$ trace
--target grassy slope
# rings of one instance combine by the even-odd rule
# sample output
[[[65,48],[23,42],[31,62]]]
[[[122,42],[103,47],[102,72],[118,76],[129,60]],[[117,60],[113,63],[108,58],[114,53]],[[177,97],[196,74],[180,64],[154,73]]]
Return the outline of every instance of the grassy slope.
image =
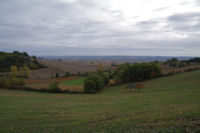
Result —
[[[200,71],[187,72],[188,73],[151,80],[144,82],[146,87],[141,93],[128,92],[124,89],[124,85],[120,86],[112,87],[107,88],[98,94],[56,94],[8,90],[0,90],[0,132],[21,133],[26,131],[30,133],[35,132],[40,133],[73,132],[130,132],[151,132],[149,131],[156,132],[160,131],[167,132],[183,132],[200,131]]]
[[[71,85],[76,86],[83,85],[84,81],[86,78],[81,78],[77,79],[71,80],[61,82],[61,84],[67,85]]]

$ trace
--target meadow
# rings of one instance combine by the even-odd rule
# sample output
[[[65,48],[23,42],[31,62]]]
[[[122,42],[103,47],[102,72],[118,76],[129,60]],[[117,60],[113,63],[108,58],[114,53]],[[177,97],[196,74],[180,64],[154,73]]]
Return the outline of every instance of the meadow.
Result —
[[[88,132],[95,133],[100,132],[98,133],[109,132],[107,133],[117,132],[121,133],[124,132],[128,133],[135,132],[164,132],[169,133],[200,132],[200,70],[196,71],[188,72],[176,75],[153,79],[143,82],[146,87],[140,91],[142,92],[131,92],[125,89],[125,85],[107,87],[97,94],[72,94],[60,93],[62,94],[48,93],[34,92],[18,90],[14,90],[0,89],[0,132],[5,133],[19,133],[23,132],[36,133],[83,133]]]
[[[67,85],[75,86],[79,86],[84,84],[84,80],[87,78],[77,78],[79,79],[75,79],[66,81],[60,82],[60,84]]]

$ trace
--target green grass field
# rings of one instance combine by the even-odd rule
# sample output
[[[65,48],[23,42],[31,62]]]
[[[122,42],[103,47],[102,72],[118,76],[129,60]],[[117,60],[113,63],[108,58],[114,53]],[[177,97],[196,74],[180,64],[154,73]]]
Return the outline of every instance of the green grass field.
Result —
[[[165,77],[146,81],[144,83],[146,87],[140,92],[129,92],[125,89],[125,85],[105,88],[103,91],[97,94],[58,94],[34,92],[11,90],[6,90],[4,89],[0,90],[0,133],[21,133],[25,132],[32,133],[84,133],[88,132],[93,133],[97,132],[102,133],[112,133],[117,132],[121,133],[144,132],[157,132],[176,133],[193,132],[200,133],[200,71],[194,71],[172,76]]]
[[[67,85],[78,86],[83,85],[84,84],[84,80],[87,78],[81,78],[77,79],[71,80],[61,82],[61,84]]]

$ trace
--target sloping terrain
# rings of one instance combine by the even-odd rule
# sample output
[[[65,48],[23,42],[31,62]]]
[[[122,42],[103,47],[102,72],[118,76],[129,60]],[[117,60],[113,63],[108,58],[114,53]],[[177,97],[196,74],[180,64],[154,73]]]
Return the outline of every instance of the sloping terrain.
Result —
[[[101,92],[97,94],[57,94],[10,90],[6,90],[4,89],[0,90],[0,132],[5,133],[19,133],[23,132],[36,133],[56,133],[69,133],[73,132],[76,133],[89,132],[93,133],[98,132],[144,132],[164,132],[168,133],[200,132],[200,71],[194,71],[177,75],[154,79],[143,82],[146,87],[139,92],[129,91],[125,89],[125,85],[106,88]]]

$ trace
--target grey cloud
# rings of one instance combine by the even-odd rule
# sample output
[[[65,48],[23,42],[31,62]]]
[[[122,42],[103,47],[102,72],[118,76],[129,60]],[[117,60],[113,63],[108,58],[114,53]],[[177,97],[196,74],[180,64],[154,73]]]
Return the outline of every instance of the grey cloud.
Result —
[[[193,13],[176,14],[169,17],[168,18],[169,23],[173,26],[174,29],[183,31],[188,32],[196,32],[198,33],[200,29],[200,13],[198,12],[195,12]]]
[[[198,12],[191,12],[193,13],[189,13],[175,14],[173,15],[168,18],[170,21],[179,22],[186,21],[195,20],[199,20],[200,16],[200,13]]]
[[[166,55],[175,53],[176,54],[199,54],[195,51],[199,49],[199,45],[200,40],[196,39],[194,42],[193,38],[197,38],[200,36],[196,33],[199,27],[199,23],[189,25],[189,29],[187,24],[199,20],[199,13],[175,14],[166,19],[157,18],[157,19],[138,22],[128,27],[120,25],[125,19],[120,11],[116,10],[110,10],[105,6],[97,4],[106,1],[94,0],[78,0],[72,3],[60,2],[56,0],[28,0],[30,1],[22,0],[21,1],[15,0],[0,0],[0,50],[9,51],[15,50],[26,51],[32,54],[43,55],[105,55],[151,55]],[[168,40],[167,35],[175,32],[179,32],[179,30],[190,32],[189,36],[193,40],[186,38],[187,39]],[[168,22],[168,27],[159,27],[159,23],[165,23]],[[160,9],[156,11],[167,10],[165,9]],[[172,26],[172,30],[168,28]]]

